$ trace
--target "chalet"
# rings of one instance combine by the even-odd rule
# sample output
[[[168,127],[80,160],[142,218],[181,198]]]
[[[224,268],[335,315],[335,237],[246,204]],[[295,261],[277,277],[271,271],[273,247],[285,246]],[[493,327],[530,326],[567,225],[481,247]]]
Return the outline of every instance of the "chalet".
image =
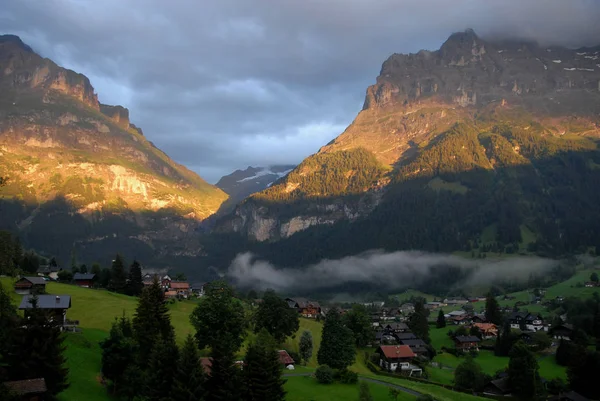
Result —
[[[462,314],[464,315],[453,316],[448,319],[452,324],[457,325],[463,325],[470,324],[472,321],[470,315],[466,314]]]
[[[437,302],[433,301],[435,302],[428,302],[425,304],[425,308],[428,309],[434,310],[447,305],[441,302]]]
[[[458,311],[453,311],[448,313],[443,316],[448,319],[457,316],[462,316],[467,314],[467,312],[463,310],[456,310]]]
[[[383,325],[383,328],[385,332],[392,333],[403,333],[411,330],[409,328],[406,323],[398,322],[391,322],[393,323],[388,323]]]
[[[428,355],[428,351],[426,347],[426,343],[422,340],[418,338],[414,339],[402,340],[401,343],[403,345],[409,346],[410,348],[416,355],[421,356],[426,356]]]
[[[321,313],[321,308],[318,302],[310,301],[304,298],[297,298],[293,299],[291,298],[287,298],[286,301],[289,307],[297,310],[299,314],[305,317],[309,318],[313,318],[317,316]]]
[[[555,327],[551,330],[553,338],[557,339],[561,339],[570,340],[572,334],[574,330],[574,329],[573,325],[565,323],[562,324]]]
[[[589,281],[591,282],[585,282],[585,287],[589,288],[598,287],[600,284],[600,283],[596,282]]]
[[[193,283],[190,288],[191,291],[195,296],[200,297],[204,296],[205,292],[204,289],[205,283]]]
[[[80,287],[88,288],[92,288],[94,282],[96,278],[96,275],[92,273],[75,273],[73,277],[73,280],[76,285]]]
[[[23,277],[14,283],[14,288],[16,293],[21,295],[36,294],[41,294],[45,292],[46,284],[46,280],[42,277]]]
[[[478,350],[478,347],[481,340],[475,336],[456,336],[454,339],[456,349],[461,350],[467,351],[473,349]]]
[[[180,281],[171,281],[169,287],[169,291],[175,291],[177,294],[179,296],[187,299],[190,294],[190,285],[188,282]]]
[[[498,333],[498,329],[496,325],[492,323],[473,323],[472,326],[478,328],[481,334],[484,339],[494,338],[497,337]]]
[[[46,384],[44,378],[33,379],[14,381],[9,381],[3,383],[10,391],[16,395],[20,401],[40,401],[44,400],[47,390]]]
[[[589,399],[585,397],[574,391],[570,391],[568,392],[559,394],[559,395],[549,398],[549,401],[589,401]]]
[[[510,395],[511,391],[509,387],[508,377],[505,377],[490,381],[484,388],[483,391],[484,394],[495,396],[506,396]]]
[[[452,305],[462,305],[467,304],[470,302],[466,299],[462,298],[447,298],[442,302],[449,306]]]
[[[155,279],[158,281],[161,287],[165,291],[169,289],[169,286],[172,280],[168,274],[164,274],[148,272],[144,272],[142,278],[144,286],[148,286],[152,285]]]
[[[177,291],[171,290],[167,290],[169,291],[165,291],[164,296],[165,299],[173,299],[177,298],[178,294]]]
[[[62,270],[57,266],[48,265],[44,266],[40,266],[37,271],[38,276],[46,276],[54,280],[58,280],[58,272]]]
[[[279,360],[282,365],[286,367],[290,365],[294,365],[296,363],[295,362],[291,356],[290,356],[286,350],[279,350],[278,352]]]
[[[52,317],[56,318],[61,324],[62,327],[66,322],[66,312],[71,306],[71,297],[68,295],[38,295],[37,308],[48,311]],[[19,310],[24,310],[25,316],[26,318],[28,315],[28,311],[32,309],[32,296],[28,295],[25,295],[20,303]]]
[[[400,306],[399,311],[404,314],[409,314],[414,312],[415,310],[414,304],[410,303],[405,303]]]
[[[383,345],[378,348],[377,352],[380,356],[380,360],[379,363],[380,367],[389,371],[395,371],[399,369],[408,369],[410,366],[410,362],[417,356],[408,345]]]
[[[389,320],[394,320],[401,313],[398,309],[390,308],[382,308],[381,311],[380,316],[380,320],[384,321]]]
[[[539,315],[535,314],[531,314],[525,311],[523,312],[515,312],[511,313],[508,318],[511,328],[519,329],[520,328],[524,328],[527,330],[532,331],[547,330],[543,323],[543,319]]]

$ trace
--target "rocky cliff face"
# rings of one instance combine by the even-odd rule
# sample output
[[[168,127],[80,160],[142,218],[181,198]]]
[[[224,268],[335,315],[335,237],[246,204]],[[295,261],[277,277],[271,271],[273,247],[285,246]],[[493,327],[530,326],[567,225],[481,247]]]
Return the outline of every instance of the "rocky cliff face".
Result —
[[[368,88],[363,109],[352,124],[338,137],[307,159],[284,179],[262,193],[256,194],[237,207],[233,213],[219,222],[216,227],[217,232],[236,232],[257,241],[271,241],[284,238],[313,226],[349,222],[365,217],[379,206],[381,200],[399,181],[422,174],[429,169],[420,159],[443,138],[449,135],[458,122],[483,134],[507,125],[519,129],[536,131],[536,141],[557,140],[580,138],[597,138],[600,133],[600,48],[574,50],[556,47],[544,48],[532,43],[517,41],[493,42],[482,40],[471,30],[452,35],[437,51],[421,51],[416,54],[394,54],[384,62],[376,84]],[[376,173],[366,175],[359,188],[348,186],[346,180],[368,171],[374,165],[365,158],[353,164],[339,163],[359,148],[374,157],[379,164]],[[476,152],[474,166],[486,169],[493,168],[499,157],[492,152]],[[438,154],[437,159],[449,163],[460,159]],[[331,179],[333,166],[339,166],[336,179]],[[511,146],[516,154],[521,150],[516,140]],[[472,148],[485,149],[487,139]],[[329,154],[325,165],[316,162]],[[458,149],[469,149],[470,144],[464,143]],[[340,190],[337,180],[346,183]]]
[[[200,254],[202,247],[192,235],[198,223],[215,212],[227,197],[221,190],[208,184],[194,173],[176,163],[145,139],[140,129],[130,122],[128,110],[124,107],[100,104],[87,77],[59,67],[50,60],[41,58],[16,37],[7,35],[0,38],[0,175],[9,177],[9,184],[2,192],[4,229],[20,230],[26,244],[49,254],[59,255],[65,262],[73,249],[85,260],[110,258],[112,253],[121,252],[142,258]]]

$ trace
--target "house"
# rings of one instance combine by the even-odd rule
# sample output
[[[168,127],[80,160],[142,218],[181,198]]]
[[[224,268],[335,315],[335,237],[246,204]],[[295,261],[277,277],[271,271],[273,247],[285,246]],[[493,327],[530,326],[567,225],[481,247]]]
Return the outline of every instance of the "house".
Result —
[[[384,332],[385,331],[389,333],[403,333],[409,331],[409,327],[406,323],[398,322],[391,322],[393,323],[388,323],[383,325]]]
[[[444,303],[440,302],[432,301],[434,302],[428,302],[424,305],[426,309],[429,309],[434,310],[441,307],[446,306]]]
[[[570,391],[568,392],[559,394],[559,395],[549,398],[549,401],[589,401],[589,399],[581,395],[574,391]]]
[[[547,327],[544,326],[542,317],[536,314],[531,314],[525,311],[521,312],[514,312],[509,315],[508,319],[511,327],[516,329],[525,328],[526,330],[533,331],[546,330],[547,332]]]
[[[36,294],[41,294],[45,292],[46,284],[46,280],[42,277],[23,277],[14,283],[14,288],[16,293],[21,295]]]
[[[570,340],[570,338],[574,330],[574,329],[573,325],[565,323],[562,324],[557,326],[551,329],[553,338],[557,339],[561,339]]]
[[[426,343],[422,340],[418,338],[414,339],[401,340],[401,344],[404,345],[409,346],[410,348],[416,355],[421,356],[426,356],[428,355],[428,351],[426,347]]]
[[[408,345],[383,345],[377,348],[377,352],[380,356],[379,366],[386,370],[393,371],[400,369],[406,369],[410,367],[410,362],[417,356]]]
[[[165,291],[169,289],[170,282],[172,281],[169,275],[165,273],[160,273],[166,270],[159,270],[158,272],[150,271],[146,271],[144,268],[142,278],[144,286],[148,286],[152,285],[155,279],[158,281],[161,287]]]
[[[296,364],[295,363],[295,361],[291,357],[286,350],[279,350],[278,353],[280,363],[285,367]]]
[[[469,302],[467,299],[463,298],[447,298],[442,302],[449,306],[452,305],[461,305],[468,304]]]
[[[71,306],[71,297],[68,295],[37,295],[37,308],[48,311],[52,317],[58,319],[62,327],[66,322],[66,312]],[[28,311],[32,309],[32,306],[31,302],[32,296],[28,295],[25,295],[20,303],[19,310],[24,310],[25,316],[26,318],[28,315]]]
[[[73,277],[73,280],[76,285],[80,287],[87,288],[92,288],[93,286],[94,280],[96,279],[96,275],[92,273],[75,273]]]
[[[297,298],[293,299],[291,298],[287,298],[286,301],[289,307],[296,309],[301,316],[309,318],[314,318],[321,313],[321,308],[318,302],[308,300],[304,298]]]
[[[404,314],[410,314],[414,312],[415,310],[414,304],[410,303],[405,303],[400,306],[399,311]]]
[[[456,336],[454,339],[456,349],[466,351],[473,349],[478,350],[478,347],[481,340],[475,336]]]
[[[190,289],[192,293],[193,294],[198,297],[201,297],[205,295],[205,293],[204,289],[205,283],[193,283],[190,288]]]
[[[4,382],[3,384],[13,393],[17,395],[19,400],[24,401],[40,401],[44,400],[47,390],[46,384],[44,378],[37,378],[35,379],[21,380]]]
[[[45,276],[49,277],[54,280],[58,280],[58,272],[62,270],[57,266],[49,265],[45,265],[47,266],[40,266],[37,271],[38,276]]]
[[[486,323],[487,321],[485,314],[480,314],[474,313],[471,319],[472,321],[472,323]]]
[[[164,298],[167,299],[173,299],[177,298],[178,294],[177,291],[171,290],[164,292]]]
[[[410,332],[404,332],[402,333],[395,333],[393,336],[399,341],[418,339],[414,333]]]
[[[190,285],[188,282],[180,281],[170,281],[169,291],[175,291],[177,294],[179,296],[187,299],[190,294]]]
[[[492,323],[473,323],[472,326],[478,328],[484,339],[494,338],[497,337],[498,333],[498,329],[496,325]]]
[[[589,281],[591,282],[585,282],[585,287],[589,288],[598,287],[600,284],[600,283],[596,282]]]
[[[382,308],[381,311],[380,316],[380,320],[384,321],[389,320],[395,320],[396,317],[401,313],[398,309],[390,308]]]
[[[463,310],[456,310],[458,311],[453,311],[448,313],[443,316],[448,319],[457,316],[467,315],[467,312]]]
[[[484,394],[496,396],[506,396],[510,395],[511,391],[509,387],[508,377],[505,377],[490,381],[484,388],[483,391]]]
[[[452,324],[457,325],[462,325],[469,324],[472,322],[470,316],[467,314],[462,314],[464,315],[453,316],[449,318],[449,320]]]

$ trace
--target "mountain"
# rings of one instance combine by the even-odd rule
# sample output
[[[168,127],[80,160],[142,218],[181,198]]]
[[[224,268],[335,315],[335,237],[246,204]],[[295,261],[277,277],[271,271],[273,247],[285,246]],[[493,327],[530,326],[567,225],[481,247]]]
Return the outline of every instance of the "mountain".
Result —
[[[254,193],[259,192],[271,186],[276,181],[281,178],[294,169],[295,165],[276,165],[265,167],[249,167],[244,170],[237,170],[230,174],[222,177],[215,185],[229,195],[229,199],[224,203],[233,206]]]
[[[313,262],[325,257],[338,257],[374,248],[443,251],[467,251],[475,257],[490,252],[533,252],[556,255],[572,252],[585,252],[600,244],[600,215],[597,209],[600,194],[593,189],[600,183],[598,140],[600,133],[600,47],[575,50],[558,47],[544,47],[525,41],[486,41],[469,30],[451,35],[438,51],[421,51],[416,54],[394,54],[384,62],[376,84],[368,88],[363,109],[343,133],[300,164],[284,178],[262,192],[252,195],[216,224],[214,232],[234,239],[269,260],[289,265]]]
[[[0,35],[0,176],[8,176],[8,185],[1,189],[0,228],[18,232],[26,245],[48,255],[55,255],[66,264],[74,253],[77,258],[89,262],[98,260],[108,264],[117,251],[129,258],[136,257],[151,265],[177,264],[176,257],[192,258],[203,251],[194,232],[199,222],[215,212],[228,197],[224,192],[206,182],[195,173],[176,163],[151,143],[129,119],[129,111],[124,107],[101,104],[87,77],[57,65],[49,59],[42,58],[16,36]]]

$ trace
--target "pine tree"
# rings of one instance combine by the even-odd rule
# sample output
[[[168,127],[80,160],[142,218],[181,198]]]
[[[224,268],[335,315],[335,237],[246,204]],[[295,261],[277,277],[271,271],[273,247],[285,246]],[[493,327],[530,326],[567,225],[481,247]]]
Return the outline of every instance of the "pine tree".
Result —
[[[299,345],[299,353],[305,364],[310,361],[312,357],[313,349],[313,340],[312,333],[306,329],[302,334],[300,338]]]
[[[443,310],[440,310],[438,314],[438,317],[436,323],[436,327],[438,328],[442,328],[446,327],[446,321]]]
[[[143,285],[141,267],[137,260],[135,260],[130,267],[129,274],[127,285],[127,294],[133,296],[139,296],[143,289]]]
[[[417,337],[421,339],[425,342],[429,344],[430,342],[429,330],[429,326],[427,318],[427,312],[424,307],[424,302],[420,299],[415,305],[415,310],[409,319],[408,324],[411,330]]]
[[[23,325],[18,328],[15,338],[16,343],[9,358],[11,369],[10,373],[13,379],[30,379],[44,377],[49,396],[54,397],[69,386],[67,379],[68,371],[66,366],[64,338],[60,330],[59,319],[54,318],[37,306],[37,296],[31,298],[32,308],[27,310],[27,318],[23,320]]]
[[[600,352],[600,303],[597,303],[596,308],[596,309],[593,320],[593,334],[596,339],[596,350]]]
[[[204,371],[202,366],[199,362],[199,353],[192,335],[188,335],[184,344],[179,353],[179,360],[177,364],[172,391],[172,397],[173,401],[202,401],[205,391],[204,387],[206,379]]]
[[[152,349],[154,342],[160,338],[167,339],[171,336],[172,329],[169,312],[164,299],[164,293],[155,277],[153,284],[143,290],[138,302],[133,321],[133,325],[134,337],[139,345],[140,349],[139,354],[140,366],[144,366]]]
[[[539,367],[535,355],[529,350],[528,346],[521,341],[517,341],[513,346],[509,354],[510,358],[509,360],[508,373],[509,385],[512,390],[514,395],[521,399],[528,400],[536,399],[540,395],[541,389],[541,383],[538,371]]]
[[[170,395],[172,390],[175,374],[177,370],[178,354],[178,349],[175,340],[175,334],[173,332],[168,335],[158,337],[158,341],[155,341],[149,356],[146,372],[144,391],[149,400],[156,401],[171,400]]]
[[[263,301],[259,306],[255,316],[255,333],[259,332],[264,327],[279,344],[283,343],[287,337],[292,335],[299,329],[299,321],[298,314],[296,310],[288,306],[287,302],[281,298],[272,290],[266,290],[263,296]]]
[[[346,313],[343,318],[345,326],[349,328],[352,332],[355,340],[355,345],[360,348],[367,346],[374,336],[372,323],[365,306],[360,304],[353,304],[351,310]]]
[[[0,366],[7,363],[7,359],[11,350],[11,346],[15,339],[15,332],[19,326],[19,319],[15,306],[11,303],[11,299],[0,282]]]
[[[498,325],[501,325],[503,319],[502,314],[500,311],[499,305],[496,299],[491,292],[488,292],[486,299],[485,317],[488,322]]]
[[[125,292],[126,282],[126,274],[123,260],[118,253],[112,263],[110,283],[109,284],[109,289],[114,292],[123,293]]]
[[[246,392],[244,399],[248,401],[284,401],[286,393],[283,388],[285,381],[281,376],[281,367],[275,341],[264,327],[259,333],[256,339],[249,347],[246,355],[244,368],[243,372]]]
[[[458,365],[454,373],[454,381],[456,386],[461,389],[466,389],[479,390],[485,384],[484,381],[485,377],[479,364],[474,361],[471,355],[467,355],[466,359]]]
[[[345,369],[355,361],[355,351],[353,335],[351,330],[344,326],[338,309],[332,308],[328,313],[322,331],[322,338],[320,347],[317,354],[317,360],[320,365],[327,365],[335,369]]]
[[[125,393],[125,389],[121,389],[121,385],[126,386],[130,384],[123,380],[125,372],[136,361],[137,344],[133,338],[131,322],[123,316],[122,318],[113,322],[108,338],[101,342],[100,346],[102,350],[102,373],[104,377],[112,382],[113,393],[117,394],[121,394]]]

